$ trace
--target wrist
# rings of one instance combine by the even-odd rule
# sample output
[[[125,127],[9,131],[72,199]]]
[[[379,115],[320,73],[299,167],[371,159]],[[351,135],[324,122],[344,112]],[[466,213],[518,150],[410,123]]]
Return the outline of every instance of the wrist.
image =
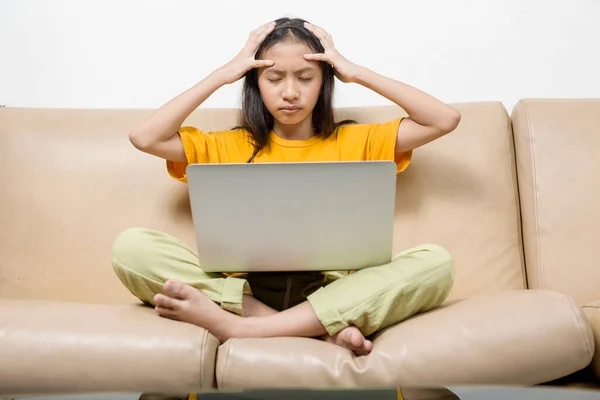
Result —
[[[352,75],[351,81],[358,84],[365,85],[369,78],[369,75],[371,72],[368,68],[358,65],[357,64]]]
[[[221,69],[217,69],[205,78],[205,81],[212,87],[213,87],[215,91],[217,89],[228,84],[229,83],[227,77],[226,72]]]

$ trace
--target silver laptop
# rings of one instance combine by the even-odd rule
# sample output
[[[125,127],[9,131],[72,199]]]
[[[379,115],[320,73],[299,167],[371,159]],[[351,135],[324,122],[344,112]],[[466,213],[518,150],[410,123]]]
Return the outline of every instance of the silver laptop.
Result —
[[[355,270],[390,262],[392,256],[396,179],[396,164],[390,161],[359,161],[351,162],[251,163],[237,164],[192,164],[187,167],[187,173],[192,215],[201,269],[207,272],[250,272]]]

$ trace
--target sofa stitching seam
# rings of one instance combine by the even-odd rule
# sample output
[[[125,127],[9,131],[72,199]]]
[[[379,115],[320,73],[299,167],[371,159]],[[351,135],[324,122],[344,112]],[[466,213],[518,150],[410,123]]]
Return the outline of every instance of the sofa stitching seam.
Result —
[[[199,357],[200,365],[200,370],[199,383],[201,388],[204,388],[204,378],[203,380],[205,369],[205,362],[204,364],[202,354],[207,354],[206,350],[207,344],[207,340],[208,332],[204,329],[204,334],[202,339],[201,348],[200,359]]]
[[[223,365],[221,374],[220,385],[218,382],[218,388],[223,388],[225,385],[225,373],[229,358],[230,349],[231,345],[231,338],[226,345],[226,352],[224,357],[225,359],[223,363]]]
[[[515,227],[516,231],[517,246],[520,250],[519,258],[521,263],[521,267],[520,271],[521,275],[521,282],[526,289],[529,285],[527,275],[526,263],[524,261],[524,254],[522,228],[519,224],[522,224],[521,217],[520,189],[519,187],[516,154],[516,141],[514,134],[513,125],[511,119],[506,110],[502,107],[506,120],[505,132],[507,132],[509,158],[512,162],[509,162],[510,177],[512,182],[511,186],[516,217],[519,222]]]
[[[587,335],[585,335],[584,328],[583,324],[581,320],[575,317],[576,312],[579,308],[574,303],[573,299],[564,293],[560,293],[568,300],[575,322],[583,338],[585,339],[586,349],[588,353],[594,354],[593,341],[587,340]]]
[[[531,160],[532,164],[532,186],[534,207],[535,229],[536,254],[537,270],[538,280],[540,289],[545,289],[544,280],[543,266],[541,262],[541,244],[539,236],[539,208],[537,184],[535,152],[534,141],[534,131],[531,122],[531,117],[529,108],[526,101],[522,101],[526,112],[528,131],[530,132],[529,139]]]
[[[209,333],[206,329],[203,329],[204,334],[201,345],[200,344],[201,349],[200,358],[199,357],[200,363],[200,372],[199,381],[200,387],[204,387],[203,384],[203,378],[205,370],[205,364],[203,363],[203,359],[202,355],[206,354],[207,340]],[[124,266],[115,260],[113,258],[112,263],[117,266],[121,269],[139,277],[143,280],[147,280],[156,284],[161,285],[160,282],[148,277],[141,274],[135,271]]]

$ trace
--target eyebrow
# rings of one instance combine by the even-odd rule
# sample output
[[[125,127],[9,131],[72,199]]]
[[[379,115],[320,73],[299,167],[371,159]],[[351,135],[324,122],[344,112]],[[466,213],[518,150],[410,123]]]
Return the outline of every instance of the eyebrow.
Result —
[[[297,74],[300,74],[304,72],[313,71],[314,71],[314,68],[312,67],[306,67],[293,71]],[[281,70],[275,69],[270,69],[266,72],[271,72],[279,75],[283,75],[287,72]]]

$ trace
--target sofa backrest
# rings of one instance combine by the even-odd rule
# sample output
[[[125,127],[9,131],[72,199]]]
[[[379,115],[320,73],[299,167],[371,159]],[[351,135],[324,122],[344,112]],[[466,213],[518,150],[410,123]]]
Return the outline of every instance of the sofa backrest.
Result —
[[[523,225],[523,232],[528,282],[529,288],[558,290],[571,296],[578,304],[582,305],[600,299],[600,242],[599,237],[600,217],[600,99],[523,99],[516,105],[511,115],[514,127]]]
[[[171,179],[166,172],[164,160],[137,151],[129,142],[127,135],[130,129],[151,115],[151,110],[88,110],[0,108],[0,167],[3,172],[0,199],[0,296],[105,303],[135,302],[113,274],[110,257],[113,240],[122,231],[130,227],[139,226],[165,231],[176,236],[193,249],[195,245],[186,185]],[[512,135],[507,113],[499,102],[457,105],[464,116],[456,132],[415,151],[412,165],[398,177],[395,251],[426,242],[438,243],[453,253],[457,270],[456,283],[452,297],[464,297],[524,287],[524,281]],[[184,122],[210,131],[234,126],[237,111],[199,108]],[[396,105],[338,110],[338,118],[352,118],[360,122],[385,121],[404,114]]]
[[[455,259],[456,279],[451,298],[467,297],[526,287],[526,280],[523,262],[520,221],[513,138],[510,120],[505,108],[498,101],[455,105],[462,115],[461,123],[455,131],[446,136],[415,150],[411,164],[406,171],[398,176],[395,225],[395,251],[423,243],[436,243],[448,249]],[[340,113],[340,118],[351,117],[360,121],[377,121],[388,120],[399,115],[398,108],[393,106],[375,108],[350,108]]]

